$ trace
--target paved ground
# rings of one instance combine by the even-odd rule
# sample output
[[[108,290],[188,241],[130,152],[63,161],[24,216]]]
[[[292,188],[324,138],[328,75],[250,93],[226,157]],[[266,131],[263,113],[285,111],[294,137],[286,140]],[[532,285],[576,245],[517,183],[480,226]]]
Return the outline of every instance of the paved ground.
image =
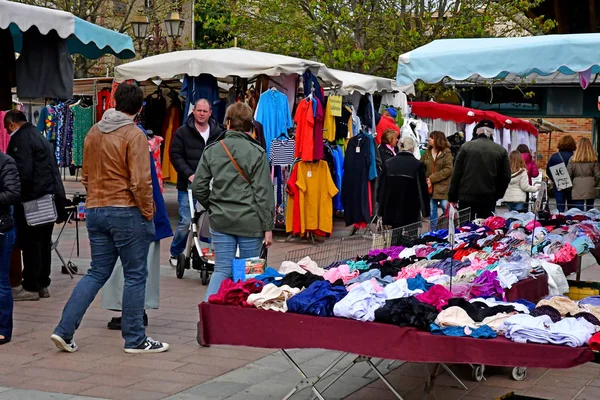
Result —
[[[54,348],[49,336],[76,281],[60,274],[59,261],[55,255],[51,291],[52,297],[38,302],[20,302],[15,305],[13,342],[0,348],[0,399],[82,399],[87,398],[134,399],[242,399],[253,400],[283,397],[297,382],[298,376],[281,355],[270,350],[223,346],[200,348],[195,340],[198,315],[197,304],[204,298],[205,288],[200,283],[197,272],[187,272],[183,280],[176,279],[167,262],[169,241],[162,241],[161,308],[150,312],[149,335],[171,343],[171,350],[160,355],[134,356],[123,353],[120,332],[106,330],[106,324],[115,313],[100,309],[98,298],[87,313],[76,336],[80,350],[73,354],[60,353]],[[449,375],[445,374],[438,379],[437,399],[489,400],[512,390],[544,398],[567,399],[600,399],[600,367],[591,364],[565,371],[530,370],[528,378],[522,383],[508,379],[509,370],[491,370],[486,383],[475,383],[470,380],[470,368],[462,366],[452,367],[470,388],[468,392],[458,388]],[[362,377],[367,370],[365,364],[354,366],[348,374],[326,392],[327,399],[384,399],[393,398],[380,381],[372,383],[374,376]],[[387,372],[391,382],[406,399],[421,398],[425,380],[424,366],[409,363],[402,365],[397,361]],[[75,227],[73,223],[66,228],[59,250],[69,260],[73,249],[73,260],[84,271],[89,264],[89,244],[84,226],[80,230],[80,257],[74,257]],[[322,350],[302,350],[293,352],[301,367],[310,374],[316,374],[338,354]],[[281,242],[284,238],[280,237],[269,252],[269,264],[277,266],[290,250],[306,247],[306,242]],[[175,192],[170,186],[165,195],[171,217],[175,221],[177,208]],[[600,267],[592,266],[583,273],[583,279],[600,280]],[[67,182],[67,192],[83,191],[78,183]],[[335,236],[347,235],[347,230],[338,222]],[[310,393],[306,389],[293,399],[311,398]],[[352,360],[349,356],[342,364],[342,368]]]

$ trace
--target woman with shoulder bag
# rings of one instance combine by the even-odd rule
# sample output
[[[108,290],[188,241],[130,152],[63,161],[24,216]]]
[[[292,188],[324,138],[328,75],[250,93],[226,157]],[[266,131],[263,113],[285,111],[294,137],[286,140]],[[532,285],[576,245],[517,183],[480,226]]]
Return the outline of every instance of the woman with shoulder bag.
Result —
[[[423,156],[422,161],[426,168],[427,185],[429,190],[431,214],[430,220],[431,222],[430,229],[435,230],[437,226],[438,216],[438,207],[441,207],[443,214],[445,214],[448,206],[448,192],[453,169],[453,157],[450,149],[450,145],[444,133],[439,131],[432,131],[429,136],[429,146]]]
[[[221,140],[210,145],[205,149],[198,166],[192,186],[195,197],[209,214],[210,229],[215,257],[214,270],[207,291],[205,302],[213,294],[217,293],[223,281],[232,277],[232,264],[239,246],[239,258],[259,257],[264,239],[267,248],[272,244],[272,231],[274,224],[274,192],[267,155],[259,143],[250,136],[253,118],[253,110],[244,103],[234,103],[227,109],[225,117],[227,130]]]
[[[561,213],[572,206],[572,200],[571,196],[572,192],[572,187],[563,190],[559,190],[556,180],[552,173],[551,168],[558,165],[563,164],[566,170],[567,166],[577,147],[575,141],[571,135],[565,135],[560,138],[557,146],[558,152],[554,153],[549,159],[546,169],[547,176],[552,179],[554,190],[554,194],[557,205],[557,209]]]
[[[0,152],[0,345],[7,343],[11,340],[12,332],[12,324],[13,302],[12,293],[9,275],[10,265],[10,259],[16,236],[12,214],[12,207],[20,200],[20,184],[18,172],[15,162],[10,156]]]
[[[594,202],[596,195],[596,186],[600,179],[600,167],[598,163],[598,157],[589,138],[582,138],[579,142],[576,150],[573,156],[568,162],[567,169],[573,185],[572,194],[573,205],[583,211],[594,208]]]

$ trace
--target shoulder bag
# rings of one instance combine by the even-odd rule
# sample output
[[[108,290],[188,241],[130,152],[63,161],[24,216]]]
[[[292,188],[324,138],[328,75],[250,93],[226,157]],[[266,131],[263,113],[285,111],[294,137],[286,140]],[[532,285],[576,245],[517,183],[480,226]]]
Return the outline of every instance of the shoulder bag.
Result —
[[[37,199],[22,203],[24,209],[24,213],[26,221],[29,226],[38,226],[53,223],[55,223],[58,217],[54,199],[54,195],[48,194]]]
[[[248,184],[251,184],[251,182],[234,158],[225,144],[223,140],[219,141],[236,169],[245,181],[246,180]]]

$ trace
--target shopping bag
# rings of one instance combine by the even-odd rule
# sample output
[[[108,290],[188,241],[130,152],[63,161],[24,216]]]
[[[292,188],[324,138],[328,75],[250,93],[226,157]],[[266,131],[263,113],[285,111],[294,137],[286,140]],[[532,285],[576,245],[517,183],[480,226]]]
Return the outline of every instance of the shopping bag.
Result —
[[[246,259],[241,259],[235,258],[232,262],[232,278],[233,282],[237,283],[238,282],[244,282],[246,279]]]
[[[572,182],[567,170],[565,163],[561,163],[554,166],[549,167],[550,172],[554,181],[556,185],[556,189],[560,191],[568,189],[572,187]]]

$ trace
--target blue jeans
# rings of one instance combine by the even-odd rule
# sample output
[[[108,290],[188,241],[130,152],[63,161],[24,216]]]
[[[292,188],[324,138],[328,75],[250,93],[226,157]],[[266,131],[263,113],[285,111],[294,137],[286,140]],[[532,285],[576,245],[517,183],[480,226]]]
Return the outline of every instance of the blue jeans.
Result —
[[[510,212],[511,211],[515,211],[524,213],[528,212],[528,207],[527,203],[523,202],[507,202],[506,204]]]
[[[595,199],[587,199],[585,200],[572,200],[572,203],[574,207],[580,209],[578,210],[586,211],[591,209],[594,208],[594,203]]]
[[[567,209],[572,208],[573,204],[573,202],[571,196],[571,190],[563,191],[554,190],[555,199],[557,204],[557,210],[562,213],[563,212]]]
[[[6,338],[11,338],[12,334],[13,322],[12,318],[13,312],[13,300],[11,286],[9,276],[11,254],[16,238],[16,232],[14,228],[0,236],[0,334]]]
[[[207,302],[209,296],[218,292],[222,282],[228,278],[232,278],[232,263],[236,255],[236,251],[239,245],[239,257],[242,259],[256,257],[260,256],[263,238],[236,236],[217,232],[211,229],[212,242],[214,246],[215,265],[213,274],[212,274],[205,299]]]
[[[125,348],[134,348],[141,344],[146,338],[143,319],[147,273],[147,258],[150,244],[155,234],[154,222],[144,219],[137,207],[105,207],[88,209],[87,226],[91,249],[91,266],[87,273],[77,284],[63,311],[62,318],[54,333],[66,340],[71,340],[89,306],[111,275],[119,257],[123,265],[124,283],[122,306],[122,335],[125,341]]]
[[[438,219],[438,207],[442,207],[442,215],[445,215],[448,205],[448,200],[431,199],[430,202],[430,230],[432,231],[436,230]]]
[[[187,243],[192,214],[189,205],[188,192],[184,191],[178,190],[179,219],[177,227],[175,231],[170,251],[171,256],[176,257],[183,253]],[[196,201],[194,198],[194,206],[196,205]]]

